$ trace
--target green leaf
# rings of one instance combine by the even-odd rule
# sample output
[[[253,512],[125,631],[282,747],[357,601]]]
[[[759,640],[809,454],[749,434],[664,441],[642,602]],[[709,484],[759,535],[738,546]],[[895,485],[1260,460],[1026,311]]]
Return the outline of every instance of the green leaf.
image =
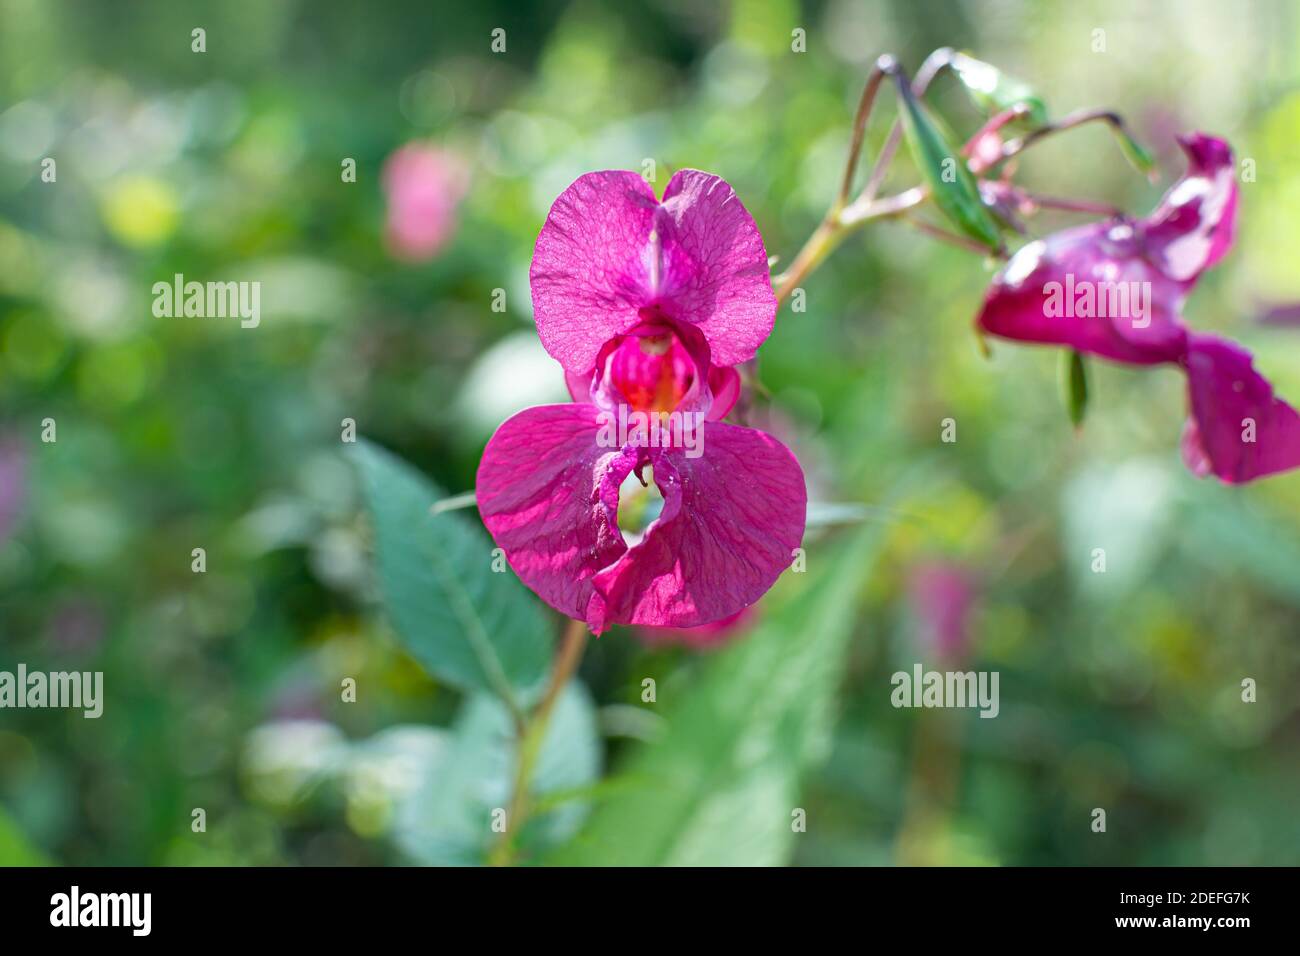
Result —
[[[1036,125],[1046,124],[1048,115],[1044,100],[1028,83],[1015,77],[1010,76],[992,65],[963,53],[955,53],[951,60],[952,69],[967,90],[972,99],[990,116],[1024,105],[1028,111],[1026,118]]]
[[[397,634],[415,659],[435,677],[466,690],[495,693],[516,708],[536,695],[546,677],[551,651],[551,631],[538,603],[509,570],[497,574],[491,569],[493,544],[467,516],[454,512],[431,514],[430,509],[445,494],[413,468],[378,446],[359,442],[354,456],[361,473],[364,495],[374,526],[376,561],[381,592]]]
[[[1087,373],[1084,355],[1075,350],[1070,350],[1065,353],[1063,368],[1063,384],[1067,409],[1071,423],[1077,428],[1083,424],[1089,396],[1088,392]]]
[[[982,202],[975,179],[957,150],[952,145],[952,137],[915,97],[906,76],[900,71],[894,74],[899,91],[905,131],[913,158],[924,178],[939,209],[961,232],[994,250],[1001,249],[1002,243],[996,222]]]
[[[1122,153],[1130,164],[1136,169],[1149,177],[1153,178],[1157,172],[1154,160],[1141,144],[1135,139],[1124,124],[1116,124],[1112,126]]]
[[[396,812],[393,833],[398,845],[415,861],[424,865],[475,865],[483,862],[493,842],[501,836],[492,829],[493,811],[509,805],[516,761],[514,724],[507,710],[493,697],[477,695],[467,700],[452,732],[447,734],[444,747]],[[557,700],[550,717],[530,790],[536,811],[518,842],[525,854],[537,853],[572,837],[589,812],[589,800],[578,798],[559,800],[545,810],[547,794],[559,796],[588,790],[600,776],[601,748],[594,709],[586,689],[576,681],[571,681]]]
[[[816,551],[805,574],[788,573],[763,603],[762,619],[754,631],[711,659],[696,683],[668,701],[660,688],[660,702],[669,712],[664,737],[636,752],[619,780],[626,784],[598,805],[586,830],[553,857],[555,863],[580,865],[770,865],[785,862],[792,848],[792,810],[798,806],[799,774],[828,753],[835,695],[842,670],[860,587],[867,576],[880,534],[878,524],[857,529],[845,547]]]

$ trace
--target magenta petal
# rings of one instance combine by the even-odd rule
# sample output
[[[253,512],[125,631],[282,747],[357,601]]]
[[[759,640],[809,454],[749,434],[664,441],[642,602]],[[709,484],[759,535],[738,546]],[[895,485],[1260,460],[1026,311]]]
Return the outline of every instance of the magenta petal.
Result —
[[[691,627],[729,617],[758,600],[793,561],[793,550],[801,544],[806,519],[806,490],[802,470],[791,452],[770,436],[756,430],[714,422],[705,426],[702,457],[688,458],[680,449],[653,453],[654,478],[664,497],[664,510],[647,531],[644,539],[593,579],[596,590],[586,618],[595,632],[610,622],[652,626]]]
[[[909,590],[914,613],[919,624],[923,645],[942,659],[959,659],[965,656],[970,644],[970,618],[976,595],[976,589],[970,574],[961,565],[946,561],[935,561],[915,568],[910,577]]]
[[[6,539],[22,511],[27,486],[26,471],[26,456],[16,439],[0,435],[0,544]]]
[[[592,402],[592,388],[593,372],[579,373],[567,371],[564,372],[566,386],[574,402],[587,403]]]
[[[643,179],[629,170],[584,174],[555,200],[536,244],[530,274],[535,317],[543,346],[570,372],[583,374],[592,369],[604,344],[642,323],[662,318],[700,327],[717,365],[733,365],[751,358],[772,329],[776,308],[762,235],[730,186],[718,177],[687,169],[671,178],[661,205]]]
[[[663,250],[658,304],[670,318],[698,326],[705,334],[715,366],[732,366],[751,358],[773,329],[777,305],[771,285],[767,253],[758,227],[730,185],[718,176],[691,169],[678,171],[668,183],[656,222]]]
[[[1184,429],[1180,441],[1180,453],[1186,467],[1198,478],[1205,478],[1213,472],[1213,467],[1202,443],[1195,419],[1189,417],[1185,423]]]
[[[589,404],[539,406],[524,410],[502,424],[487,444],[477,472],[476,492],[480,513],[488,530],[522,581],[553,607],[573,618],[585,619],[595,573],[618,559],[627,550],[616,523],[619,486],[636,462],[636,450],[625,452],[597,447],[597,408]]]
[[[707,416],[707,421],[718,421],[724,418],[734,406],[740,395],[742,387],[741,376],[734,367],[721,368],[714,366],[709,369],[708,380],[712,401]]]
[[[387,237],[390,248],[396,257],[409,261],[423,261],[437,256],[455,232],[457,209],[468,184],[468,172],[461,161],[450,151],[419,143],[411,143],[395,151],[385,162],[381,175],[383,187],[387,195]]]
[[[1131,224],[1114,221],[1090,224],[1059,232],[1021,248],[994,278],[977,323],[985,332],[1014,340],[1060,345],[1125,363],[1152,364],[1177,360],[1183,355],[1186,333],[1178,317],[1185,291],[1142,257],[1142,242]]]
[[[1190,287],[1203,271],[1211,267],[1226,255],[1234,239],[1238,198],[1238,189],[1232,152],[1226,141],[1199,132],[1178,139],[1189,160],[1189,171],[1172,187],[1142,226],[1147,242],[1148,254],[1165,275]]]
[[[707,368],[707,360],[695,355],[672,333],[625,336],[607,356],[602,385],[608,385],[603,396],[617,403],[621,402],[640,410],[660,409],[665,411],[692,408],[709,400],[697,383],[703,375],[702,368]],[[695,401],[685,402],[689,395]]]
[[[640,311],[652,298],[650,239],[658,206],[652,188],[638,175],[629,171],[606,171],[583,174],[556,199],[537,240],[530,270],[532,298],[539,335],[546,350],[569,371],[580,374],[592,370],[602,345],[638,324]]]
[[[1236,345],[1210,335],[1191,335],[1186,360],[1191,419],[1182,439],[1183,458],[1197,475],[1212,473],[1226,483],[1240,483],[1300,466],[1300,416],[1290,405],[1275,397],[1271,384],[1254,369],[1251,353]]]
[[[1057,233],[1022,248],[994,279],[977,324],[989,333],[1016,340],[1056,344],[1130,364],[1151,364],[1182,359],[1187,340],[1180,313],[1184,298],[1202,272],[1224,256],[1233,242],[1238,197],[1231,150],[1226,141],[1197,133],[1179,140],[1189,159],[1189,171],[1174,185],[1147,219],[1093,223]],[[1116,293],[1127,294],[1128,309],[1100,311],[1103,295],[1113,307]],[[1090,312],[1078,297],[1091,294],[1097,306]],[[1147,302],[1141,309],[1130,306],[1134,300]]]

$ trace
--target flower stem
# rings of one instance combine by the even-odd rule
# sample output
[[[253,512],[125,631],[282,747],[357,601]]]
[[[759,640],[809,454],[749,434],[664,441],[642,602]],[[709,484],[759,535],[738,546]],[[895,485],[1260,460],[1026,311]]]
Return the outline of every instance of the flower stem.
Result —
[[[866,125],[870,117],[878,90],[887,68],[892,65],[892,59],[882,57],[869,75],[855,115],[850,146],[839,192],[834,209],[838,210],[848,203],[858,162],[865,136]]]
[[[910,215],[903,217],[903,220],[921,232],[939,240],[977,254],[987,257],[991,255],[989,248],[985,245],[955,234]],[[1005,259],[1005,255],[999,257]]]
[[[832,210],[808,239],[787,270],[773,279],[778,307],[805,278],[821,264],[848,234],[868,221],[897,216],[920,204],[928,194],[924,187],[915,187],[895,195],[865,202],[862,197],[837,212]]]
[[[884,78],[901,76],[901,69],[894,57],[886,54],[877,59],[868,77],[855,114],[849,150],[837,197],[826,216],[785,271],[773,279],[778,306],[831,254],[851,231],[870,220],[898,216],[923,202],[929,194],[924,187],[916,187],[880,200],[875,199],[902,138],[901,120],[896,119],[884,144],[873,165],[866,185],[860,194],[850,202],[859,160],[864,145],[866,128],[876,100],[880,85]],[[911,87],[913,95],[922,96],[936,74],[950,65],[956,53],[948,47],[933,52],[926,60]]]
[[[1062,198],[1045,196],[1028,192],[1025,197],[1036,206],[1043,208],[1096,215],[1108,218],[1122,218],[1126,216],[1126,212],[1122,209],[1111,204],[1082,199]]]
[[[858,201],[870,203],[874,199],[882,185],[890,163],[901,142],[903,133],[901,117],[895,119],[861,195]],[[953,48],[938,48],[930,54],[923,63],[913,79],[912,92],[918,98],[923,97],[934,78],[941,70],[950,67],[956,54]]]
[[[788,268],[774,280],[774,290],[778,308],[796,287],[833,251],[843,236],[843,229],[839,226],[838,217],[827,216],[805,243]]]
[[[1150,158],[1137,142],[1122,116],[1111,110],[1083,110],[1068,115],[1060,120],[1035,129],[1021,138],[1009,141],[1003,145],[1002,156],[990,166],[990,172],[1045,138],[1089,123],[1098,122],[1106,124],[1116,136],[1123,151],[1131,163],[1147,174],[1148,178],[1155,177],[1155,170]]]
[[[521,832],[530,811],[529,789],[543,745],[550,716],[560,694],[577,669],[586,646],[589,631],[582,620],[569,620],[559,646],[547,686],[538,705],[517,728],[517,760],[511,798],[506,814],[506,828],[490,854],[488,862],[495,866],[510,865],[515,854],[515,836]]]

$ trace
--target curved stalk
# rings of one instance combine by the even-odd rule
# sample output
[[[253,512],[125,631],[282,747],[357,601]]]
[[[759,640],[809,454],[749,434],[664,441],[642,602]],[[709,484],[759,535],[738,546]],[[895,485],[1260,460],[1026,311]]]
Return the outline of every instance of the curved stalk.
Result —
[[[924,201],[929,192],[923,187],[918,186],[896,195],[864,203],[860,199],[837,212],[831,211],[806,242],[787,270],[774,279],[773,285],[779,307],[796,287],[829,256],[849,233],[869,221],[901,215]]]
[[[516,769],[510,802],[506,812],[506,828],[489,855],[488,863],[497,866],[508,865],[513,862],[515,853],[515,837],[521,832],[531,810],[529,790],[544,742],[550,715],[561,692],[576,671],[586,646],[589,631],[583,621],[570,620],[563,635],[547,686],[538,705],[517,727]]]

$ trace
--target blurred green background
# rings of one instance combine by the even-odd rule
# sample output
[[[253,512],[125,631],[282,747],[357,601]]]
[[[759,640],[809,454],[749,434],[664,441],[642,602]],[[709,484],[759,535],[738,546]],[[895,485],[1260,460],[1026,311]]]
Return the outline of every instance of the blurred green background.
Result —
[[[1144,214],[1183,169],[1172,136],[1196,128],[1226,136],[1257,168],[1243,187],[1239,244],[1190,299],[1188,320],[1244,341],[1283,397],[1300,402],[1300,329],[1258,322],[1267,306],[1300,300],[1300,16],[1294,3],[847,2],[593,3],[59,2],[0,0],[0,669],[104,670],[107,704],[97,722],[68,711],[0,710],[0,863],[39,859],[72,864],[359,864],[412,860],[396,828],[427,727],[449,723],[460,700],[406,656],[376,606],[354,472],[340,452],[340,420],[407,458],[452,493],[470,490],[483,442],[517,408],[564,398],[562,377],[533,332],[527,280],[532,245],[552,199],[585,170],[655,166],[658,187],[687,165],[726,177],[758,222],[770,252],[788,262],[834,198],[854,105],[871,60],[891,51],[913,70],[934,46],[959,46],[1035,84],[1055,115],[1090,106],[1122,111],[1162,166],[1158,185],[1133,173],[1103,128],[1086,128],[1044,143],[1024,159],[1021,180],[1047,193],[1103,199]],[[1300,474],[1233,489],[1191,478],[1176,453],[1185,407],[1181,374],[1094,365],[1088,421],[1078,433],[1067,422],[1055,351],[998,344],[983,358],[970,328],[991,271],[979,258],[889,222],[854,237],[807,283],[807,312],[783,310],[761,356],[761,418],[798,452],[818,502],[865,503],[882,540],[874,560],[835,569],[858,597],[829,740],[802,780],[808,824],[783,855],[795,864],[1294,864],[1300,860]],[[591,646],[581,671],[602,717],[604,759],[614,767],[655,728],[638,695],[645,675],[667,688],[690,685],[715,655],[655,647],[618,628]],[[400,257],[385,236],[384,160],[412,140],[431,144],[464,175],[464,196],[435,254]],[[1001,715],[893,709],[889,675],[920,660],[937,667],[934,634],[955,626],[968,666],[1001,673]],[[151,285],[180,271],[188,279],[261,281],[262,322],[153,317]],[[980,120],[951,78],[937,81],[929,101],[963,134]],[[917,583],[938,566],[971,592],[969,613],[938,621],[946,594]],[[811,531],[808,576],[831,573],[819,560],[845,529]],[[870,130],[874,152],[894,112],[887,101]],[[1078,219],[1045,213],[1030,227],[1038,234]],[[358,679],[357,703],[340,701],[339,674]],[[917,180],[905,157],[889,180],[901,189]],[[192,548],[207,549],[207,573],[190,573]],[[957,443],[939,442],[942,419],[957,421]],[[1108,833],[1091,832],[1094,807],[1107,809]],[[207,833],[191,832],[192,808],[207,810]],[[1257,703],[1240,701],[1245,677],[1259,682]],[[44,418],[57,421],[57,443],[40,442]],[[57,159],[57,182],[41,181],[43,158]],[[191,51],[193,28],[206,29],[206,53]],[[1107,550],[1106,574],[1091,571],[1096,547]],[[356,160],[356,183],[341,181],[343,159]],[[791,52],[794,29],[806,30],[807,52]],[[505,29],[506,52],[491,51],[493,29]]]

